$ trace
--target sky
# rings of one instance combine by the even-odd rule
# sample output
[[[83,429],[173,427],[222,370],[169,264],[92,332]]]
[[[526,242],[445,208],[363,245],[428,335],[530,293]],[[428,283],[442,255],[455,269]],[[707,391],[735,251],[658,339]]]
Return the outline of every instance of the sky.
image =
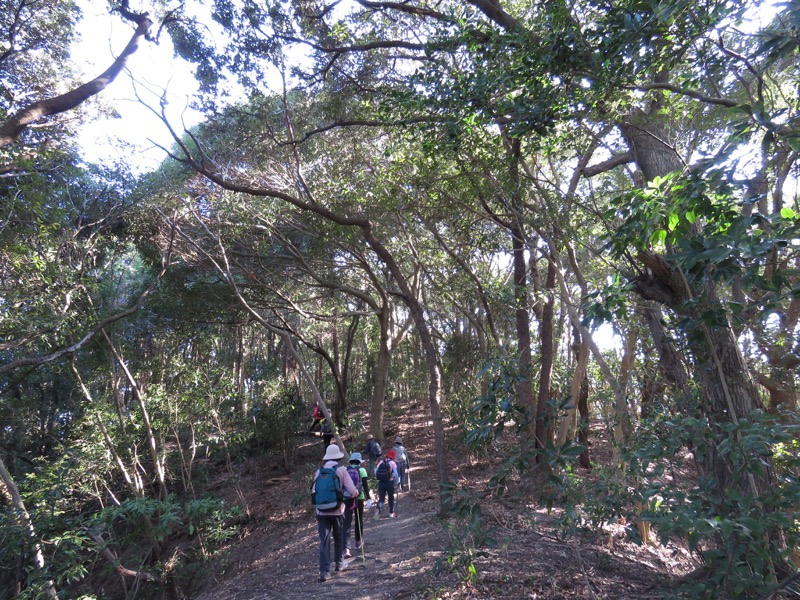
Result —
[[[140,173],[157,168],[165,158],[165,153],[152,142],[170,148],[172,139],[166,128],[156,115],[137,100],[137,93],[141,100],[158,109],[162,93],[167,90],[167,114],[174,126],[181,127],[181,120],[187,127],[200,122],[201,115],[188,107],[197,87],[192,72],[192,66],[181,59],[174,57],[171,40],[163,34],[159,45],[144,41],[128,61],[128,69],[99,94],[100,102],[120,113],[118,118],[102,118],[81,127],[79,141],[86,159],[92,162],[106,162],[122,158],[129,162],[135,172]],[[125,48],[133,33],[133,27],[121,19],[118,14],[111,15],[102,3],[85,0],[78,0],[85,16],[78,27],[80,38],[73,46],[73,62],[83,81],[91,80],[109,67],[115,58]],[[131,146],[121,145],[117,140],[122,140]]]

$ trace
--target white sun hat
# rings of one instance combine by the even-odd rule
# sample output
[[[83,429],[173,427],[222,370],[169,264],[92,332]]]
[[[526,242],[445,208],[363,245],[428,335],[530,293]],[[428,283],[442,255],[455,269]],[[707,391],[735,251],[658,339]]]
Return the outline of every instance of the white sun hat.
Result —
[[[344,457],[344,454],[338,446],[337,444],[333,443],[327,447],[325,455],[323,458],[324,461],[335,460],[339,460]]]

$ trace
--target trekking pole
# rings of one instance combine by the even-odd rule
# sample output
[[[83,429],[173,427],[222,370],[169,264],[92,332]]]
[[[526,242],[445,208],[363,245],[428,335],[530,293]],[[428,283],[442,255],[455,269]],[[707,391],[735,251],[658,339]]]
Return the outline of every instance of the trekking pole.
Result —
[[[366,566],[365,558],[364,541],[362,519],[359,511],[356,508],[356,526],[361,535],[360,540],[360,545],[362,560],[362,564]]]

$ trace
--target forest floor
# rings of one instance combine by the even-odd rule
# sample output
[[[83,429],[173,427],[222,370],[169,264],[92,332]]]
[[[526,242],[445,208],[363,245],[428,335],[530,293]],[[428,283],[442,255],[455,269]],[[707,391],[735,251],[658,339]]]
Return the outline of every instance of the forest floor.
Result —
[[[310,437],[299,444],[294,460],[299,469],[288,475],[276,475],[275,466],[252,458],[215,482],[218,493],[233,501],[244,498],[250,518],[240,537],[222,551],[219,560],[189,587],[204,591],[186,596],[199,600],[303,600],[320,598],[356,600],[445,599],[661,599],[669,582],[694,570],[698,565],[681,545],[635,544],[629,540],[623,523],[606,524],[600,533],[562,538],[556,525],[557,510],[549,511],[530,500],[494,500],[486,493],[481,514],[497,544],[474,558],[477,573],[471,582],[446,568],[454,546],[444,520],[436,516],[439,508],[432,435],[425,423],[403,423],[403,427],[388,428],[392,435],[402,435],[412,461],[411,491],[398,495],[397,518],[378,518],[374,511],[365,518],[365,552],[351,559],[348,568],[322,583],[318,582],[318,534],[307,491],[313,467],[319,464],[324,451],[321,439]],[[450,443],[454,478],[480,493],[491,475],[491,465],[473,464]]]

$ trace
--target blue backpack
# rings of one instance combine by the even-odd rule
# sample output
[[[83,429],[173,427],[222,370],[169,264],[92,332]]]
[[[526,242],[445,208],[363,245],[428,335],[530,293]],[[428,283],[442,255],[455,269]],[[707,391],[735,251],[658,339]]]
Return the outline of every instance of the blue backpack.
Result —
[[[312,484],[312,504],[318,509],[322,511],[329,511],[337,509],[343,500],[343,494],[341,482],[335,468],[321,468],[316,479]]]

